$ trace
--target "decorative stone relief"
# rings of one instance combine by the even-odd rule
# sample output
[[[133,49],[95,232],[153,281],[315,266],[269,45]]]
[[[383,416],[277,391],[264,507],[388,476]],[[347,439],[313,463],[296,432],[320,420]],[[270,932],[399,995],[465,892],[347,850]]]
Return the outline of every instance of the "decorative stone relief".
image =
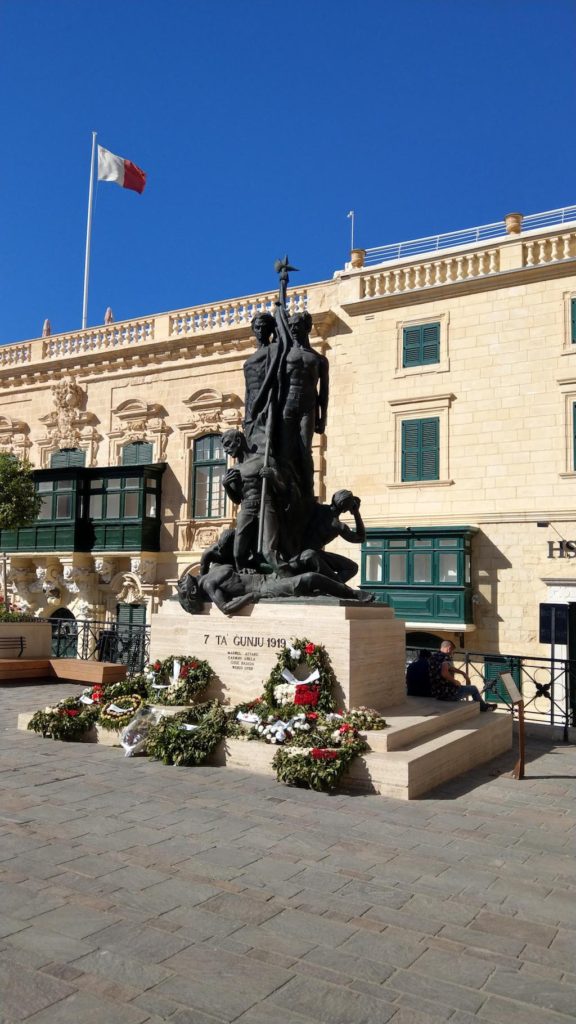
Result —
[[[94,565],[95,571],[98,575],[99,583],[106,585],[110,583],[116,571],[116,564],[115,560],[99,556],[94,559]]]
[[[29,584],[28,590],[34,593],[43,594],[48,605],[52,605],[59,604],[61,599],[61,592],[59,584],[60,580],[58,563],[50,563],[45,566],[38,566],[35,571],[36,581]]]
[[[25,459],[31,446],[31,442],[28,437],[29,431],[29,426],[25,422],[6,416],[0,416],[0,452],[11,454],[20,459]]]
[[[163,407],[155,403],[148,403],[140,399],[132,399],[123,402],[112,411],[116,423],[115,427],[108,435],[110,442],[110,461],[112,465],[121,463],[121,450],[126,444],[141,441],[154,444],[154,461],[158,462],[165,461],[167,441],[170,430],[166,425],[165,420],[166,412]]]
[[[69,377],[57,382],[51,389],[55,409],[39,419],[46,427],[46,435],[37,441],[41,454],[41,465],[46,468],[49,464],[49,457],[55,451],[65,448],[84,448],[88,455],[87,463],[91,466],[97,465],[97,456],[98,444],[101,439],[95,428],[96,418],[93,414],[82,410],[86,395],[82,388],[77,384],[75,378]]]
[[[63,586],[70,594],[75,595],[80,594],[81,587],[83,590],[88,584],[92,582],[93,572],[90,568],[69,564],[64,566],[60,580]]]
[[[189,411],[188,422],[177,425],[185,437],[185,442],[188,448],[193,439],[207,433],[223,433],[229,429],[241,426],[243,414],[241,398],[233,394],[225,394],[213,389],[203,389],[196,392],[183,402]]]
[[[142,584],[149,585],[154,584],[156,580],[156,574],[157,564],[154,559],[148,559],[137,556],[130,559],[130,571],[136,575]]]
[[[143,592],[141,582],[137,575],[133,572],[125,571],[117,574],[111,582],[111,586],[116,596],[117,601],[121,603],[142,603],[147,600]]]

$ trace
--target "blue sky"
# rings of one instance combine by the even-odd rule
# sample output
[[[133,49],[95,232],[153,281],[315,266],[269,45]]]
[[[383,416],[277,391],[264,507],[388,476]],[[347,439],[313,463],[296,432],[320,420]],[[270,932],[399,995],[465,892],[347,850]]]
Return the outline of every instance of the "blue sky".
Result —
[[[533,213],[576,203],[575,2],[565,0],[290,0],[0,0],[1,85],[4,153],[0,177],[1,343],[39,336],[45,316],[57,332],[80,328],[91,132],[96,129],[100,144],[146,169],[149,184],[142,196],[103,182],[96,189],[88,325],[101,323],[108,304],[118,320],[275,288],[274,258],[287,252],[300,271],[293,283],[327,279],[347,260],[351,207],[356,211],[356,244],[368,247],[494,221],[512,210]]]

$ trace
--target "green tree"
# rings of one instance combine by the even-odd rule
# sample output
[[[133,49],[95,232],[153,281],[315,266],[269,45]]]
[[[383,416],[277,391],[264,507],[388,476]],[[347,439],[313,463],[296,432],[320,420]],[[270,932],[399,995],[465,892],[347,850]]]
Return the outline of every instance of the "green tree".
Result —
[[[30,464],[26,461],[21,461],[8,453],[0,453],[0,530],[10,530],[29,525],[35,521],[38,515],[42,501],[41,495],[36,492]]]
[[[30,463],[22,461],[7,453],[0,453],[0,530],[10,530],[29,525],[36,520],[42,503],[42,498],[36,491]],[[6,569],[6,554],[3,552],[1,562],[2,576],[3,610],[4,617],[8,614],[7,576]]]

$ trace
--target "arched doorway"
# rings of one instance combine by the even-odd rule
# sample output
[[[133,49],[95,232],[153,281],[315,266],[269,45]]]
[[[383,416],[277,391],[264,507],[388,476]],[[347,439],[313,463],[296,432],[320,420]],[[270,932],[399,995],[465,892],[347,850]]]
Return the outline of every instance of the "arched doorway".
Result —
[[[63,607],[56,610],[50,614],[49,618],[52,623],[52,656],[64,658],[77,658],[78,627],[75,617],[69,609]]]

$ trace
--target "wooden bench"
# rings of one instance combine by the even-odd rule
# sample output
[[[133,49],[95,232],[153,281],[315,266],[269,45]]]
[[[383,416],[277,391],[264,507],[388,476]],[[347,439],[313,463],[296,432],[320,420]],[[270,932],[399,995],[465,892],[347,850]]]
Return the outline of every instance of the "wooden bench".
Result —
[[[19,647],[18,658],[22,655],[26,645],[26,640],[24,636],[15,636],[13,637],[0,637],[0,650],[4,650],[16,647]]]
[[[24,659],[0,659],[0,682],[17,682],[34,679],[41,679],[47,682],[54,680],[66,680],[89,685],[102,684],[106,685],[125,679],[127,675],[127,666],[114,663],[62,658]]]

